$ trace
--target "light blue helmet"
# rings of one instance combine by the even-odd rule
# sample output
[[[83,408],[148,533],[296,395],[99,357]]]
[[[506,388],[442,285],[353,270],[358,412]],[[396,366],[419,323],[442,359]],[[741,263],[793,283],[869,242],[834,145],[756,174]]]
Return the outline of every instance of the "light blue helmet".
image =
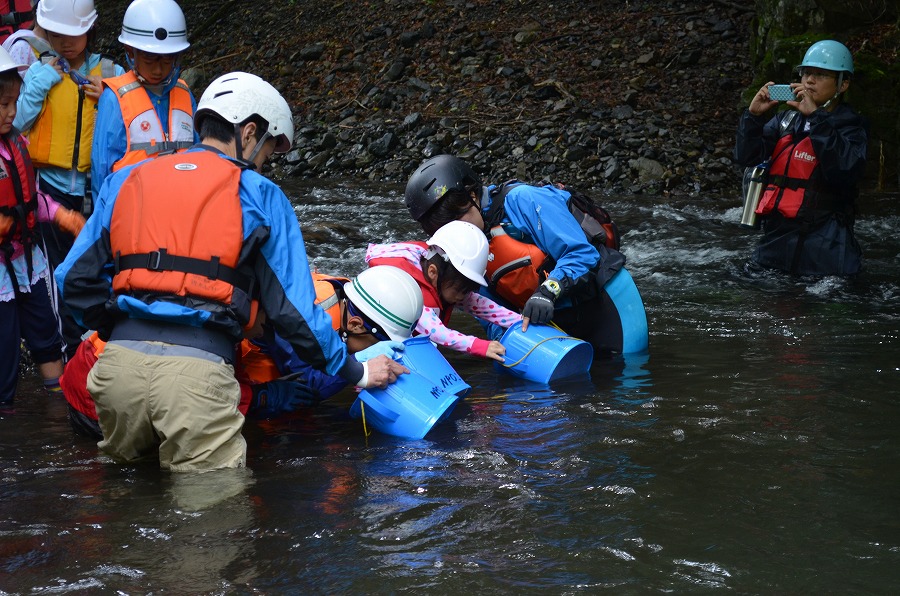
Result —
[[[823,40],[813,44],[806,52],[802,62],[799,68],[808,67],[819,68],[832,71],[853,73],[853,61],[850,51],[842,43],[832,40]]]

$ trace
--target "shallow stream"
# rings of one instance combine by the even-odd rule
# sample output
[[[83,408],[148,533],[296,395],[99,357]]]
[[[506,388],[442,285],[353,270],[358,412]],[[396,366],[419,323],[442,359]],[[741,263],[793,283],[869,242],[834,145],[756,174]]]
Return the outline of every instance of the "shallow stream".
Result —
[[[620,224],[628,265],[646,303],[651,333],[649,356],[595,364],[590,380],[535,386],[496,371],[482,360],[449,356],[473,390],[450,419],[417,442],[363,434],[361,424],[346,415],[354,394],[348,391],[313,410],[276,421],[247,421],[249,470],[190,476],[164,474],[152,466],[118,466],[98,456],[95,444],[71,435],[63,404],[44,396],[35,377],[22,380],[15,413],[0,417],[0,594],[125,593],[389,593],[420,589],[428,593],[627,593],[732,591],[739,593],[895,593],[900,585],[900,225],[896,196],[865,196],[857,232],[866,253],[866,271],[859,279],[806,282],[779,276],[746,277],[741,267],[757,236],[738,227],[738,200],[666,200],[643,197],[615,197],[604,202]],[[311,261],[322,272],[353,275],[362,268],[366,242],[420,238],[398,199],[399,187],[347,185],[285,187],[296,203]],[[478,327],[457,313],[458,325],[474,332]]]

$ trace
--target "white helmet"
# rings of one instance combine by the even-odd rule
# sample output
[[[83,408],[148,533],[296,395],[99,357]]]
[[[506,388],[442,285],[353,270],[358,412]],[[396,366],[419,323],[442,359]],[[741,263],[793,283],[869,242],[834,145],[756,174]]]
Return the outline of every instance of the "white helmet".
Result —
[[[121,33],[117,40],[123,44],[147,52],[157,54],[175,54],[186,50],[190,45],[187,40],[187,30],[185,18],[181,8],[174,0],[134,0],[128,7],[124,15]]]
[[[0,47],[0,73],[14,70],[21,71],[29,67],[27,65],[19,64],[14,62],[6,49]]]
[[[484,233],[472,223],[457,220],[450,222],[439,228],[427,242],[430,250],[425,257],[430,258],[436,254],[440,254],[444,259],[449,261],[460,273],[469,279],[483,286],[488,285],[484,275],[487,267],[488,257],[488,243]]]
[[[401,341],[411,336],[422,313],[423,307],[423,295],[417,283],[411,275],[396,267],[379,264],[362,272],[355,278],[343,286],[344,292],[353,307],[359,311],[377,327],[373,332],[382,332],[392,340]]]
[[[286,101],[272,85],[255,75],[242,72],[233,72],[219,77],[210,84],[200,98],[194,120],[195,130],[200,130],[201,119],[213,112],[231,124],[241,124],[253,115],[258,115],[268,122],[267,135],[276,138],[275,153],[284,153],[290,150],[293,141],[294,127],[290,109]]]
[[[68,36],[79,36],[88,32],[96,21],[97,15],[93,0],[43,0],[39,3],[36,18],[39,26],[47,31]]]

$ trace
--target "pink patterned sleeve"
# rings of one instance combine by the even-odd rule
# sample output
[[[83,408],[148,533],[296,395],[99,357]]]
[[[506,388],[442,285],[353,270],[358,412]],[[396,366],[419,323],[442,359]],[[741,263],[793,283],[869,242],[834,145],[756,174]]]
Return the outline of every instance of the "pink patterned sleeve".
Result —
[[[466,298],[460,305],[461,309],[477,318],[497,325],[501,327],[507,328],[523,319],[521,315],[498,304],[489,298],[482,295],[476,292],[470,292]]]
[[[433,342],[459,352],[468,353],[485,358],[490,342],[486,340],[458,332],[445,326],[441,320],[439,310],[429,307],[425,307],[417,325],[416,330],[419,334],[428,335]]]

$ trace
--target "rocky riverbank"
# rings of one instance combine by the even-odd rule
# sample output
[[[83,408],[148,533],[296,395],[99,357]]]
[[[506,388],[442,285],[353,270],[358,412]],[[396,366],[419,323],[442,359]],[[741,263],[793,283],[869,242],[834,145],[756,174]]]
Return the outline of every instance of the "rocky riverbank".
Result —
[[[273,83],[293,105],[297,127],[294,150],[273,165],[274,176],[353,177],[402,183],[422,158],[441,153],[454,153],[466,159],[489,180],[553,178],[610,193],[735,196],[739,193],[738,171],[730,160],[741,93],[751,80],[748,45],[751,11],[728,2],[572,1],[545,3],[475,0],[408,0],[312,2],[297,0],[242,2],[184,1],[192,47],[185,60],[198,96],[210,79],[231,69],[253,71]],[[102,22],[100,48],[118,57],[122,54],[115,40],[126,2],[97,0]]]

